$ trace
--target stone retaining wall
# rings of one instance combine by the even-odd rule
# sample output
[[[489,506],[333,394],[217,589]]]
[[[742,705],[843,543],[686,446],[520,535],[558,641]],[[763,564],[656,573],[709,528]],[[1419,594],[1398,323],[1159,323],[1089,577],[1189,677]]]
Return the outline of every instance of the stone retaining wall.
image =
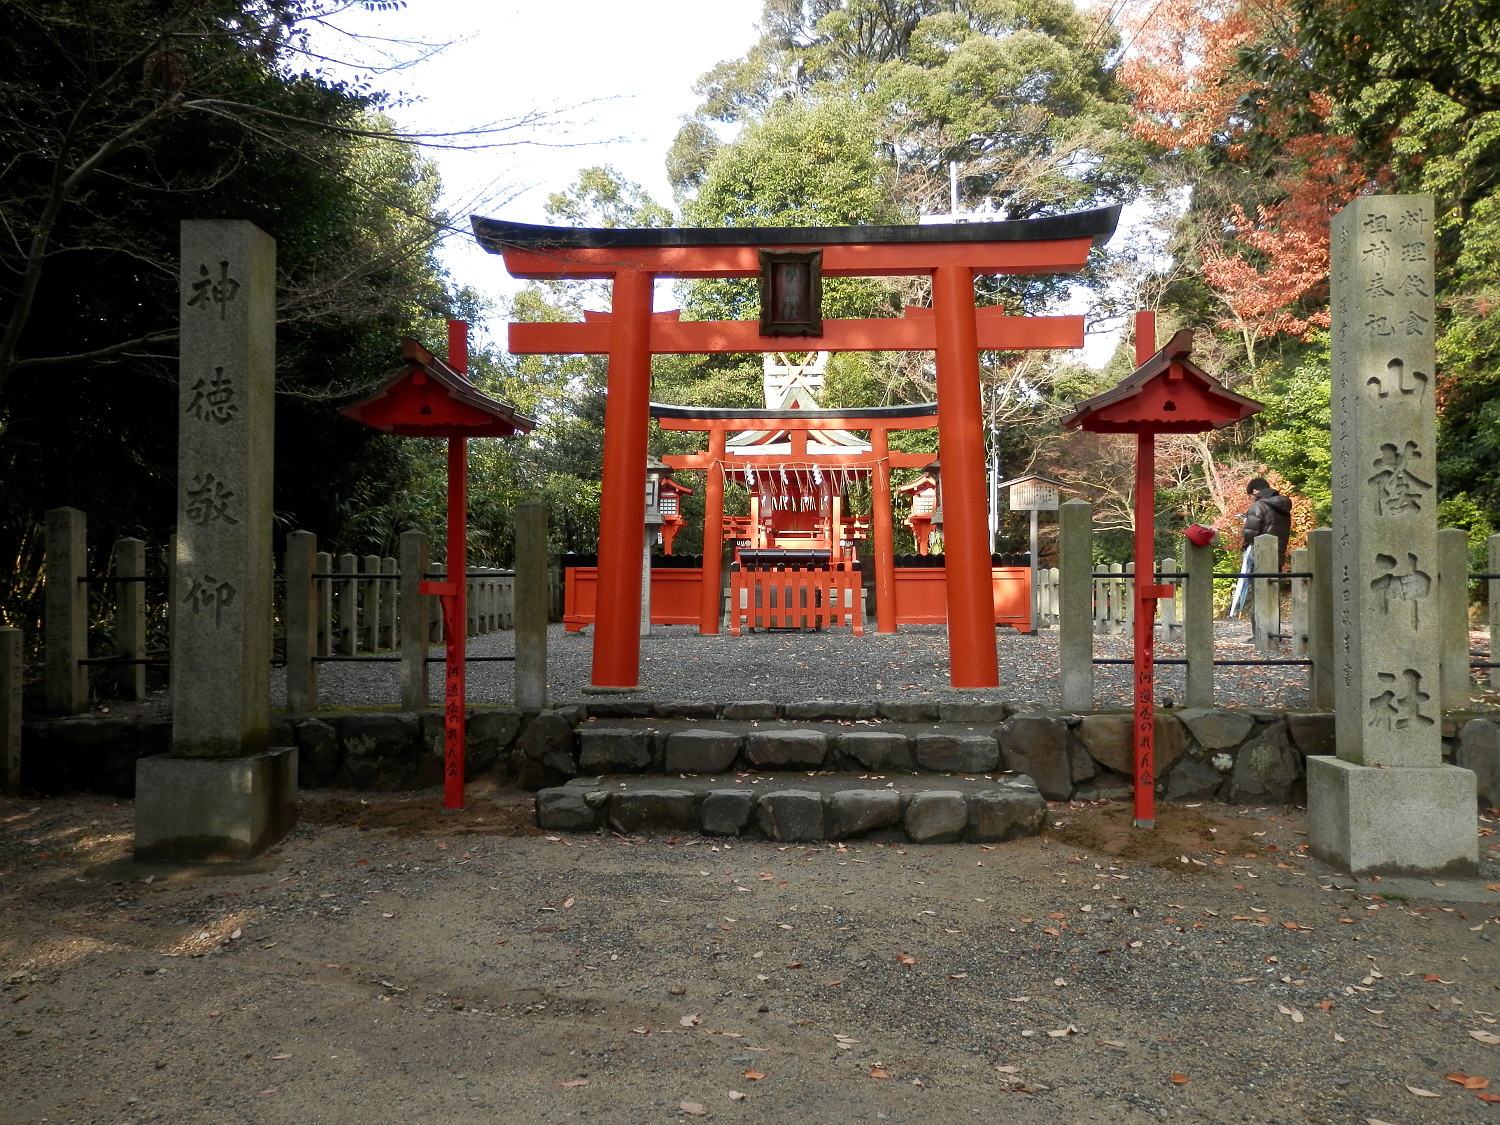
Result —
[[[468,768],[471,776],[492,769],[532,790],[558,786],[580,774],[704,774],[736,770],[922,772],[980,775],[1006,770],[1029,776],[1047,800],[1129,798],[1130,722],[1129,712],[1060,713],[1030,703],[809,701],[780,704],[764,701],[654,703],[631,700],[572,705],[532,714],[505,707],[475,708],[469,713]],[[1328,713],[1226,708],[1165,711],[1158,716],[1158,790],[1170,800],[1222,799],[1239,803],[1300,802],[1307,754],[1333,754],[1333,715]],[[274,719],[273,744],[298,746],[301,785],[394,791],[426,788],[441,783],[441,714],[377,710],[330,711]],[[38,794],[83,790],[132,796],[136,758],[167,751],[171,722],[164,718],[88,715],[26,723],[23,738],[23,787]],[[1444,717],[1445,757],[1478,774],[1480,803],[1500,806],[1500,714],[1461,712]]]

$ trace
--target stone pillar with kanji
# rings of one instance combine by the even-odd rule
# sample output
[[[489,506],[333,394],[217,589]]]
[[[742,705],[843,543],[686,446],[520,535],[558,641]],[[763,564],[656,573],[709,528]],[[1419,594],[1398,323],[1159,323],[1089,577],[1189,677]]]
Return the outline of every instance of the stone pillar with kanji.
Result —
[[[173,722],[171,753],[138,761],[136,856],[159,859],[237,859],[258,853],[283,835],[295,815],[296,750],[269,748],[270,703],[269,674],[272,651],[272,511],[275,336],[275,242],[246,221],[189,221],[182,224],[180,322],[178,499],[171,663]]]
[[[1336,755],[1308,758],[1308,810],[1312,849],[1321,860],[1350,874],[1412,875],[1473,874],[1477,868],[1476,789],[1474,773],[1443,764],[1438,597],[1433,202],[1430,196],[1360,196],[1334,218],[1331,229],[1334,668]]]

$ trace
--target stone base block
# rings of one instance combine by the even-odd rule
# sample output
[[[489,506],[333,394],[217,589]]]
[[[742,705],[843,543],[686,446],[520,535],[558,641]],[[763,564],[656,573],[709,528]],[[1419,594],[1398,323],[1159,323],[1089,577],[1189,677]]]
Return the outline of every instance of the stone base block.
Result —
[[[135,858],[144,861],[234,861],[253,857],[281,839],[296,822],[297,748],[274,748],[253,756],[224,759],[189,759],[160,755],[143,758],[136,763],[136,813]]]
[[[1331,756],[1307,757],[1308,823],[1312,853],[1322,862],[1353,875],[1470,876],[1477,874],[1476,781],[1474,772],[1452,766],[1379,768],[1356,765]]]

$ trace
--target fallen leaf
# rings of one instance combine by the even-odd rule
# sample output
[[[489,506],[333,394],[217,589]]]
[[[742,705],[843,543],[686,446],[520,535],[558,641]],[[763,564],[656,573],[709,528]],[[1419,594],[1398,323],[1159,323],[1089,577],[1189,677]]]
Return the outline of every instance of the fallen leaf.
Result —
[[[700,1025],[702,1021],[701,1016],[695,1013],[682,1016],[679,1020],[679,1025],[686,1027],[695,1027]]]
[[[570,909],[574,906],[576,899],[570,897],[562,901],[561,906],[565,909]]]
[[[1000,1073],[1011,1074],[1015,1074],[1020,1073],[1021,1068],[1016,1066],[1002,1065],[996,1065],[995,1069]]]
[[[786,967],[790,969],[796,969],[804,967],[804,963],[797,961],[789,962]]]
[[[221,1016],[223,1014],[219,1011],[215,1010],[207,1012],[207,1016],[210,1018],[216,1018]]]
[[[1060,936],[1060,932],[1056,929],[1052,927],[1043,927],[1042,932],[1052,936]]]
[[[869,1072],[870,1077],[883,1080],[892,1078],[890,1074],[882,1065],[877,1064],[872,1066]]]
[[[762,1071],[752,1069],[745,1071],[743,1077],[749,1080],[758,1081],[767,1077],[767,1073]]]
[[[1324,1011],[1330,1011],[1334,1006],[1334,1002],[1329,1000],[1325,1000],[1318,1002],[1317,1006]]]
[[[258,1096],[266,1096],[275,1094],[280,1092],[281,1088],[277,1087],[258,1091]]]
[[[286,1060],[292,1058],[292,1055],[288,1053],[284,1053],[275,1055],[270,1058],[274,1061]]]
[[[948,978],[951,979],[958,980],[967,979],[968,975],[965,971],[964,973],[948,974]]]
[[[394,913],[383,913],[382,917],[389,919],[396,917]]]
[[[1173,1072],[1170,1076],[1170,1080],[1173,1084],[1180,1085],[1188,1083],[1190,1080],[1188,1076],[1179,1072]]]
[[[699,1116],[707,1115],[708,1111],[706,1107],[701,1103],[685,1100],[679,1103],[679,1108],[684,1112],[690,1115]]]
[[[1371,1118],[1365,1118],[1365,1125],[1392,1125],[1392,1123],[1379,1119]]]
[[[1054,979],[1053,984],[1058,987],[1062,987],[1066,986],[1067,982],[1064,978],[1059,977]]]
[[[1500,1095],[1485,1092],[1481,1092],[1476,1095],[1480,1101],[1488,1103],[1500,1103]]]
[[[1431,1098],[1440,1098],[1442,1095],[1436,1092],[1407,1084],[1406,1089],[1413,1094],[1420,1097]]]
[[[1122,1048],[1126,1045],[1124,1041],[1106,1039],[1102,1039],[1098,1041],[1100,1044],[1118,1048]]]
[[[562,1088],[574,1088],[586,1086],[590,1084],[590,1079],[584,1078],[580,1078],[561,1083]]]
[[[915,965],[918,959],[909,954],[904,953],[897,956],[898,963],[907,966]]]
[[[1336,1042],[1341,1043],[1347,1043],[1347,1039],[1341,1035],[1336,1032],[1333,1037]]]
[[[1432,982],[1451,985],[1457,981],[1446,980],[1435,974],[1428,974],[1423,977],[1424,982]]]
[[[1048,1037],[1055,1038],[1064,1038],[1069,1036],[1078,1034],[1078,1030],[1074,1025],[1070,1025],[1064,1029],[1049,1030],[1047,1033]]]
[[[736,1090],[731,1090],[727,1092],[727,1096],[732,1100],[738,1102],[746,1099],[746,1094]]]
[[[1489,1045],[1500,1045],[1500,1035],[1483,1030],[1470,1030],[1468,1033],[1471,1037],[1482,1043]]]
[[[444,842],[439,841],[435,845],[438,849],[442,850],[446,850],[449,846]]]
[[[637,1027],[630,1030],[636,1034],[645,1035],[650,1034],[650,1029],[646,1027]]]

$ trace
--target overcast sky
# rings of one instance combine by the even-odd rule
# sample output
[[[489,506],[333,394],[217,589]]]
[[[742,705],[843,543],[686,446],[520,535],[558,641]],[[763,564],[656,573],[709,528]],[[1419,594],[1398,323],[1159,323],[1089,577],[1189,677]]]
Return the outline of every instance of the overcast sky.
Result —
[[[465,225],[470,212],[526,222],[548,222],[543,209],[548,194],[568,188],[581,168],[606,163],[668,206],[672,202],[663,161],[682,119],[700,103],[693,83],[716,63],[742,56],[756,41],[763,0],[551,0],[545,3],[484,0],[412,0],[403,10],[381,13],[354,11],[339,17],[337,26],[362,35],[358,42],[326,30],[315,41],[326,55],[366,66],[379,60],[379,39],[390,39],[389,55],[407,60],[423,54],[411,41],[447,46],[409,68],[374,78],[377,87],[408,98],[391,111],[400,127],[420,131],[464,130],[538,111],[556,114],[571,125],[559,136],[553,127],[529,135],[552,143],[467,151],[431,151],[443,174],[446,208]],[[517,288],[498,257],[482,252],[468,235],[455,235],[441,253],[455,280],[497,300]],[[1101,364],[1113,348],[1112,340],[1091,336],[1085,358]],[[658,285],[658,307],[672,307],[670,283]],[[504,332],[477,331],[503,344]],[[342,77],[358,70],[333,68]]]

